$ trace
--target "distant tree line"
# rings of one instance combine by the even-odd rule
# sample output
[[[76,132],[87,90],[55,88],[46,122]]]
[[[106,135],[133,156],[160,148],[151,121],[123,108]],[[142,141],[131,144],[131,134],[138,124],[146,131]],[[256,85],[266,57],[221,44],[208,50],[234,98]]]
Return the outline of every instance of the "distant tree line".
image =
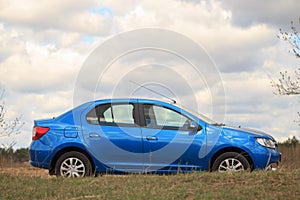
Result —
[[[25,162],[29,161],[29,149],[27,148],[22,148],[15,150],[12,148],[0,148],[0,162],[13,162],[11,163]]]
[[[295,147],[300,144],[298,139],[294,136],[292,137],[290,139],[290,137],[286,140],[278,144],[281,145],[288,147]]]

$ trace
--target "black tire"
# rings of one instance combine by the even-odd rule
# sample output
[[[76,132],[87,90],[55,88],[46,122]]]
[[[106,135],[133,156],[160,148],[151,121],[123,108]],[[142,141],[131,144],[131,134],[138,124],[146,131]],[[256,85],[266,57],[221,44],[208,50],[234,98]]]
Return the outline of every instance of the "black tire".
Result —
[[[226,152],[217,157],[217,158],[213,164],[212,169],[212,171],[225,172],[234,172],[250,170],[250,165],[248,161],[241,153],[231,152]]]
[[[75,178],[76,177],[80,177],[91,176],[92,174],[92,166],[90,160],[82,153],[75,151],[72,151],[65,153],[60,156],[55,165],[55,173],[57,177],[71,177]]]

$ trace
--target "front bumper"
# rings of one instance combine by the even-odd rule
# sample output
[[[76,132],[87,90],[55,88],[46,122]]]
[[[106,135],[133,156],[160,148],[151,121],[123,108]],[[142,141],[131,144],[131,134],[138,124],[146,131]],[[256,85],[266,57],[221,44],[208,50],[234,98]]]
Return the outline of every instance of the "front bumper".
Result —
[[[280,168],[279,165],[281,161],[281,152],[279,155],[279,161],[277,162],[269,163],[267,167],[264,169],[267,170],[275,171],[278,170]]]

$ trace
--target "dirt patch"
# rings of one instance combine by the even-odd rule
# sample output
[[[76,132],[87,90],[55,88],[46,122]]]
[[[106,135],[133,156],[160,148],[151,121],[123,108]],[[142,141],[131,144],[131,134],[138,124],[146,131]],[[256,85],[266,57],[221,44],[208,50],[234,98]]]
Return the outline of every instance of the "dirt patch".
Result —
[[[25,164],[15,166],[5,167],[0,167],[0,174],[10,174],[15,176],[36,177],[46,178],[50,178],[53,177],[49,175],[48,170],[33,167],[29,164],[27,163],[23,163]]]

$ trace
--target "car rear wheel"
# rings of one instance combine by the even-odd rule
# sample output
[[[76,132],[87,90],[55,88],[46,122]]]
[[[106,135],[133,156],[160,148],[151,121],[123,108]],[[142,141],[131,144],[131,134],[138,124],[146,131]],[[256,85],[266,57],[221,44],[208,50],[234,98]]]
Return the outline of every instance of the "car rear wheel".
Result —
[[[56,163],[55,168],[56,176],[69,177],[75,178],[78,177],[91,176],[92,172],[92,168],[91,163],[87,157],[83,154],[79,152],[73,151],[64,154],[60,156]]]
[[[225,172],[231,172],[229,173],[243,171],[248,170],[250,169],[250,165],[248,161],[241,153],[231,152],[227,152],[225,153],[220,155],[215,161],[212,167],[212,171]]]

